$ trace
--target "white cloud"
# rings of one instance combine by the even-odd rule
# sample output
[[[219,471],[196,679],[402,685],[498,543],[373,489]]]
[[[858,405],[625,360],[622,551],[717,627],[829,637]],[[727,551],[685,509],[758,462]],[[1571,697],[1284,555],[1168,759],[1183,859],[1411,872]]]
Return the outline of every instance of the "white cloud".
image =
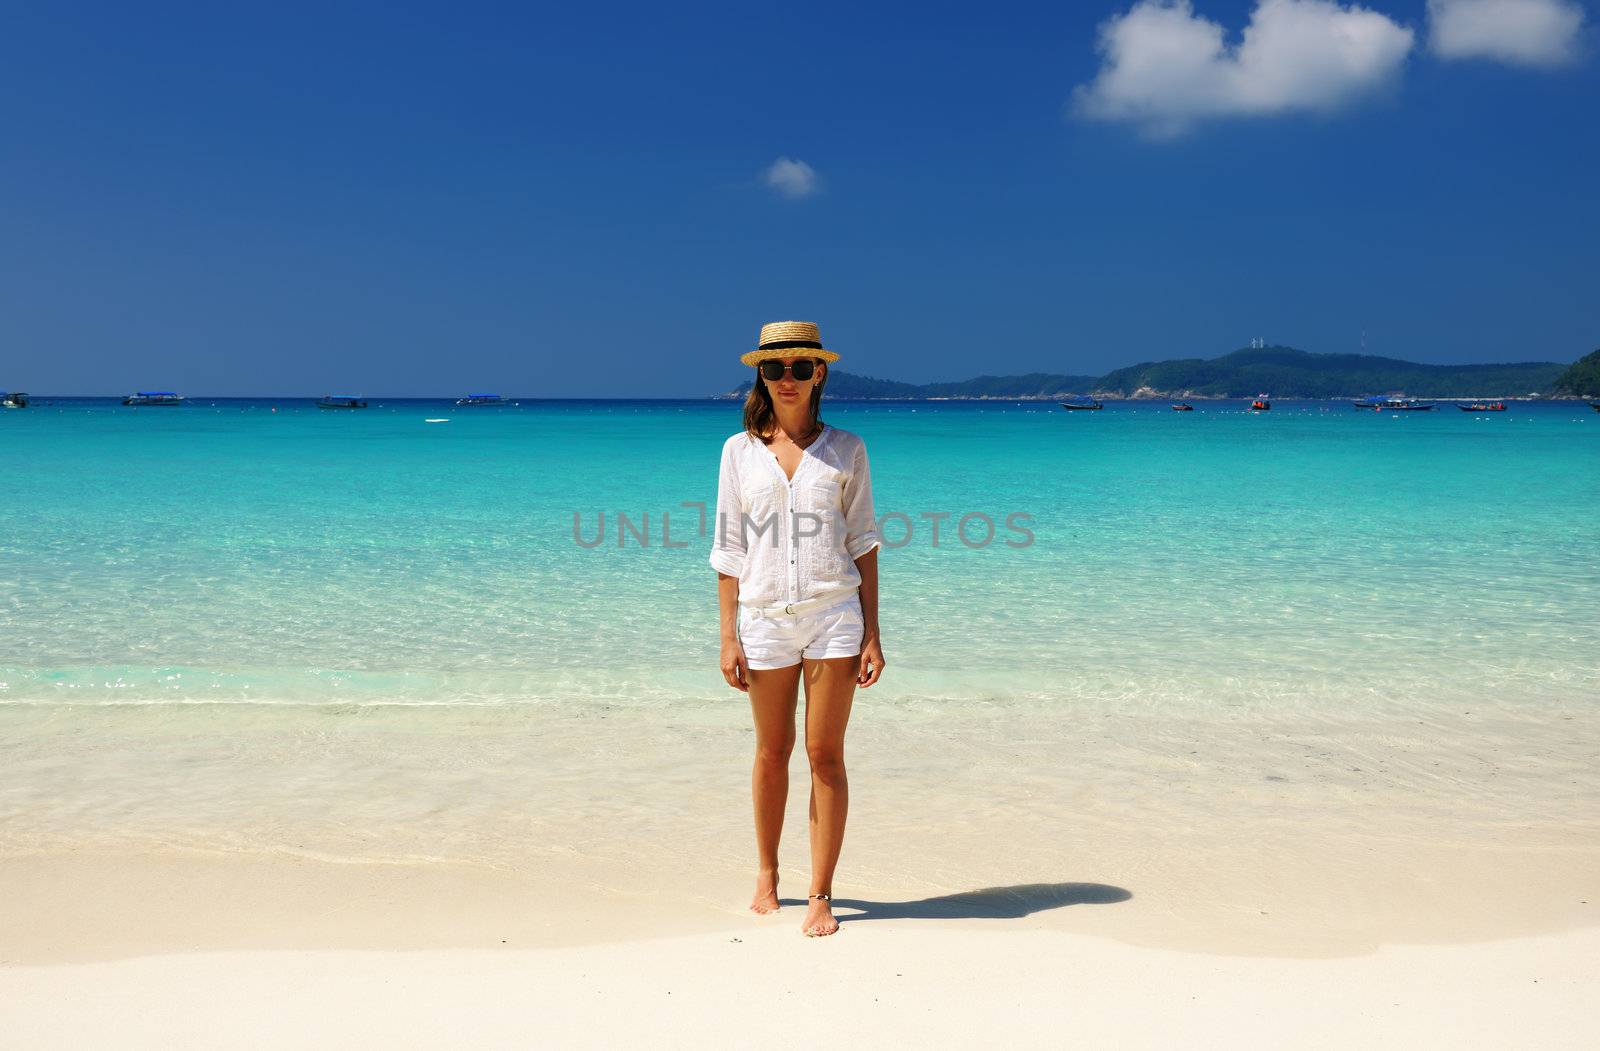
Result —
[[[1442,58],[1486,58],[1517,65],[1541,67],[1559,66],[1577,58],[1579,32],[1586,16],[1583,8],[1572,0],[1429,0],[1430,48]]]
[[[793,199],[808,197],[819,191],[820,183],[816,171],[803,161],[782,156],[766,169],[763,179],[767,186],[783,196]]]
[[[1227,42],[1222,25],[1195,14],[1190,0],[1139,0],[1130,10],[1101,24],[1098,46],[1104,61],[1094,81],[1075,90],[1074,109],[1085,118],[1131,121],[1156,137],[1178,134],[1202,119],[1279,114],[1296,111],[1331,111],[1383,88],[1397,77],[1413,44],[1414,31],[1375,11],[1325,0],[1259,0],[1238,44]]]

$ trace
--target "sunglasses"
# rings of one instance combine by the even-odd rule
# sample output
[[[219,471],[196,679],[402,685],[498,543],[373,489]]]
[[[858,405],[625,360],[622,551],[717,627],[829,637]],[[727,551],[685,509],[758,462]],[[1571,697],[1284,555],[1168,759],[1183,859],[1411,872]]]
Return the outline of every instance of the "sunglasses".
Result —
[[[786,371],[791,371],[794,379],[800,382],[810,381],[815,373],[816,361],[809,359],[803,359],[786,366],[783,362],[776,360],[761,361],[758,366],[761,376],[769,382],[776,382],[782,379]]]

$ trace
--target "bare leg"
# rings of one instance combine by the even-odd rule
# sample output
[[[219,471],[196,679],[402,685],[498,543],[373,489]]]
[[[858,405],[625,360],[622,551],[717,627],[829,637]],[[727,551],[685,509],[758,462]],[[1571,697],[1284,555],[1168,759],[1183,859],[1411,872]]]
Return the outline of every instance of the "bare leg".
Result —
[[[747,669],[750,696],[756,736],[756,751],[752,777],[752,785],[758,854],[758,871],[755,892],[750,908],[761,915],[777,910],[778,852],[788,792],[788,767],[795,741],[795,721],[801,665],[787,668],[764,670]]]
[[[851,657],[803,661],[806,698],[806,744],[812,775],[809,825],[813,875],[809,894],[832,894],[833,878],[843,840],[848,807],[848,785],[844,761],[844,736],[853,700],[860,657]],[[828,901],[810,900],[802,931],[815,935],[831,935],[839,929]]]

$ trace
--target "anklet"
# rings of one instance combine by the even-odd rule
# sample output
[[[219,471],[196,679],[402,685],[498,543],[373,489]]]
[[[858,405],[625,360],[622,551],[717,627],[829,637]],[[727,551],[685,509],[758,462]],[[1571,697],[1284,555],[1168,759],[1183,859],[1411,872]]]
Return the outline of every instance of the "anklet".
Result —
[[[831,895],[825,894],[815,894],[807,896],[810,898],[808,899],[818,900],[831,901]]]

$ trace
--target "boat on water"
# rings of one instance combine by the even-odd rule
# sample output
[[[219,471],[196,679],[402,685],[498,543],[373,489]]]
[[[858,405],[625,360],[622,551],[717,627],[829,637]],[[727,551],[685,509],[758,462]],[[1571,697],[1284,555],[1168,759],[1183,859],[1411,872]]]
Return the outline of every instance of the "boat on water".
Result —
[[[1103,410],[1103,404],[1097,400],[1086,396],[1078,396],[1058,403],[1065,409],[1077,411],[1086,410]]]
[[[29,407],[28,394],[21,392],[0,392],[0,407],[7,409],[17,409]]]
[[[1375,411],[1426,411],[1434,409],[1434,403],[1420,401],[1414,398],[1385,396],[1360,399],[1351,402],[1355,409],[1369,409]]]
[[[174,392],[150,391],[140,391],[125,397],[122,401],[123,406],[180,406],[185,402],[185,397]]]
[[[470,394],[456,400],[455,405],[460,406],[483,406],[504,404],[504,398],[498,394],[480,393],[478,394]]]
[[[1193,406],[1187,403],[1178,403],[1171,406],[1172,410],[1183,412],[1194,411]]]
[[[343,395],[328,395],[318,401],[316,406],[320,409],[366,409],[368,405],[367,401],[359,396]]]
[[[1255,412],[1266,411],[1270,411],[1271,407],[1271,403],[1267,394],[1261,394],[1250,404],[1250,410]]]
[[[1486,402],[1482,401],[1476,401],[1469,403],[1457,403],[1458,409],[1465,412],[1502,412],[1507,410],[1504,401]]]
[[[1600,402],[1590,402],[1590,406],[1595,412],[1600,412]]]

